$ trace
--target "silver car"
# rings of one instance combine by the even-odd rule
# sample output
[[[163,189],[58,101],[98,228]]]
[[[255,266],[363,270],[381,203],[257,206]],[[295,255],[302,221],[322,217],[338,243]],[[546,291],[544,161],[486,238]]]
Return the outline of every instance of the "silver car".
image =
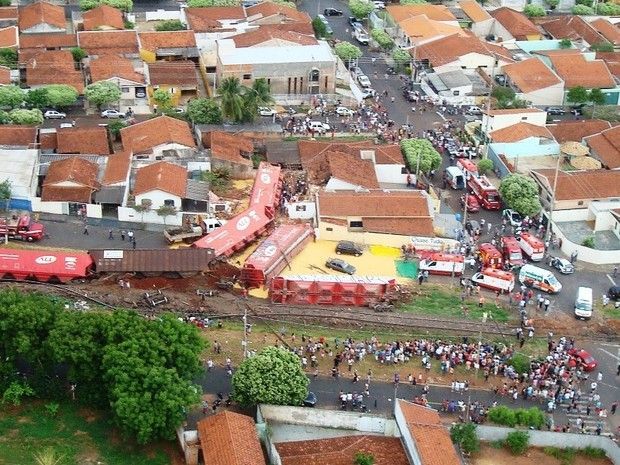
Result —
[[[575,270],[573,265],[570,261],[563,258],[557,257],[552,257],[549,263],[549,265],[556,269],[563,274],[572,274]]]

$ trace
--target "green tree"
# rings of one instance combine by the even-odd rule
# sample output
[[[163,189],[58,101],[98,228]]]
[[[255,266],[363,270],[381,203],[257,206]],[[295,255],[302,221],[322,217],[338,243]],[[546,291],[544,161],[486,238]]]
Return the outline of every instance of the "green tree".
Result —
[[[375,463],[375,459],[373,455],[374,454],[362,452],[357,452],[355,455],[355,460],[354,465],[372,465]]]
[[[400,142],[401,151],[411,172],[417,172],[418,166],[421,173],[422,172],[428,173],[432,170],[439,168],[441,165],[442,160],[441,156],[433,146],[431,142],[425,139],[405,139]]]
[[[0,6],[4,7],[7,6],[11,6],[12,2],[11,0],[0,0]]]
[[[0,108],[8,109],[12,109],[20,106],[23,102],[25,98],[25,95],[22,89],[14,85],[10,85],[8,86],[0,86]]]
[[[155,26],[155,30],[160,32],[167,31],[180,31],[186,29],[186,25],[182,21],[175,19],[171,20],[166,20],[161,22]]]
[[[589,101],[596,105],[601,105],[605,103],[605,96],[602,91],[598,88],[594,88],[589,91],[588,96],[588,101]]]
[[[546,16],[546,14],[545,10],[542,5],[533,4],[529,4],[524,7],[523,12],[526,16],[531,18],[534,17],[542,17]]]
[[[486,174],[488,172],[493,170],[494,166],[492,160],[486,158],[480,160],[477,165],[479,173],[482,175]]]
[[[326,38],[330,35],[327,31],[327,29],[326,25],[322,22],[320,18],[316,17],[312,20],[312,26],[316,37],[320,39],[321,38]]]
[[[572,48],[572,41],[566,37],[559,42],[559,45],[560,49],[568,49]]]
[[[16,69],[18,62],[18,53],[16,49],[6,48],[0,48],[0,65],[8,67],[12,69]]]
[[[476,433],[476,425],[473,423],[468,423],[460,424],[456,423],[450,429],[450,433],[453,443],[459,446],[461,450],[468,454],[477,452],[480,448],[480,442]]]
[[[154,102],[160,109],[165,110],[172,107],[172,94],[168,91],[164,89],[156,89],[152,94],[152,99]]]
[[[96,105],[99,110],[103,105],[107,105],[119,101],[121,96],[121,89],[116,83],[109,81],[100,81],[86,86],[84,93],[86,99],[92,104]]]
[[[356,46],[346,41],[342,41],[335,45],[334,50],[336,54],[339,58],[345,62],[349,62],[356,59],[360,58],[363,54],[361,50]]]
[[[349,8],[352,15],[358,19],[363,19],[367,18],[369,14],[373,11],[374,5],[370,2],[363,0],[349,0]]]
[[[188,0],[188,7],[193,8],[201,7],[224,6],[236,6],[240,4],[240,0]]]
[[[392,53],[392,58],[394,61],[396,66],[401,69],[405,66],[410,64],[412,58],[408,51],[404,50],[400,48],[395,48]]]
[[[594,13],[594,9],[589,6],[578,4],[579,5],[575,5],[572,9],[572,13],[575,15],[583,15],[587,16],[595,14]]]
[[[225,117],[235,122],[239,122],[243,121],[244,115],[244,99],[243,97],[247,89],[246,87],[241,85],[239,79],[236,77],[229,77],[222,80],[218,89],[218,98],[220,99],[222,112]]]
[[[552,10],[556,8],[559,4],[559,0],[545,0],[545,2]]]
[[[588,236],[582,240],[581,245],[589,248],[596,249],[595,238],[594,236]]]
[[[167,205],[161,205],[161,206],[157,208],[156,212],[158,216],[162,217],[164,222],[164,225],[166,225],[166,218],[169,216],[176,215],[177,211],[177,209],[172,205],[173,206]]]
[[[116,120],[111,120],[107,125],[108,131],[109,129],[111,135],[116,139],[120,136],[120,132],[123,128],[127,127],[127,123],[124,121],[120,119],[114,119]]]
[[[72,47],[71,50],[72,55],[75,62],[79,63],[85,58],[88,56],[87,52],[82,48],[78,47]]]
[[[515,92],[512,88],[505,86],[495,86],[491,94],[494,98],[501,102],[501,101],[506,102],[512,101],[515,97]]]
[[[253,406],[261,403],[296,406],[301,405],[308,393],[308,387],[309,381],[302,369],[299,357],[284,348],[267,347],[256,355],[243,361],[232,377],[233,395],[238,403],[243,406]]]
[[[577,87],[570,88],[567,93],[566,97],[567,101],[575,103],[584,103],[588,101],[588,90],[581,86],[575,86]]]
[[[529,445],[529,433],[522,431],[509,432],[505,440],[505,444],[513,455],[520,455],[524,454],[527,450]]]
[[[124,12],[130,12],[133,8],[133,0],[80,0],[79,3],[80,9],[83,11],[87,11],[98,7],[101,5],[107,5],[120,10]]]
[[[519,174],[512,174],[501,180],[499,191],[503,201],[507,206],[525,216],[533,216],[540,212],[542,208],[539,198],[539,194],[537,186],[533,179]]]
[[[18,381],[13,381],[5,391],[3,392],[2,401],[3,404],[12,404],[13,406],[17,406],[21,405],[21,402],[24,397],[30,397],[34,395],[34,391],[27,383]]]
[[[44,87],[33,89],[29,89],[25,96],[25,102],[28,107],[42,109],[50,105],[49,103],[48,90]]]
[[[222,112],[220,106],[215,100],[208,98],[198,98],[190,100],[187,107],[187,111],[190,121],[196,124],[221,124],[222,120]]]
[[[45,86],[49,105],[55,108],[64,108],[72,105],[77,102],[79,94],[77,90],[73,86],[61,84],[53,84],[51,85]]]
[[[514,427],[517,425],[517,419],[515,410],[503,405],[498,405],[489,409],[487,415],[490,422],[503,426]]]
[[[371,36],[383,50],[389,51],[393,49],[395,44],[391,37],[383,30],[379,29],[372,29]]]
[[[14,124],[21,125],[37,125],[42,124],[44,119],[41,110],[37,109],[15,109],[9,112],[9,117],[10,121]]]
[[[5,110],[0,110],[0,124],[9,124],[11,123],[8,112],[4,111]]]
[[[605,16],[616,16],[620,15],[620,5],[607,1],[609,2],[602,2],[597,5],[597,14]]]
[[[250,122],[254,120],[258,114],[258,107],[268,106],[274,103],[267,80],[263,78],[260,78],[255,80],[250,88],[246,88],[243,93],[244,107],[244,114],[243,121]]]
[[[141,215],[141,222],[144,223],[144,214],[148,212],[152,209],[152,201],[149,199],[143,199],[141,203],[139,204],[134,204],[131,208],[135,211]]]
[[[609,42],[602,42],[591,45],[590,48],[591,50],[597,52],[613,52],[614,50],[614,45]]]
[[[10,179],[6,179],[0,183],[0,203],[5,211],[8,209],[8,204],[12,196],[12,187]]]

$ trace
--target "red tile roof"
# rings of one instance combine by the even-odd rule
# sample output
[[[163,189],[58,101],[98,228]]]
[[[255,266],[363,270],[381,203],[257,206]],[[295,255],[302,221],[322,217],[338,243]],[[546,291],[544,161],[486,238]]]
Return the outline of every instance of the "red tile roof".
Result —
[[[410,433],[413,439],[421,461],[425,465],[461,465],[461,462],[452,443],[449,432],[442,424],[437,411],[430,408],[415,404],[399,399],[399,405]]]
[[[4,66],[0,66],[0,84],[4,85],[8,85],[11,84],[11,69],[9,68]]]
[[[68,48],[77,47],[77,34],[53,33],[38,33],[36,34],[21,34],[19,40],[20,52],[24,49]]]
[[[192,48],[196,47],[196,44],[194,31],[188,30],[183,31],[155,32],[142,32],[138,34],[141,49],[156,52],[160,49],[173,48]]]
[[[287,22],[296,22],[311,23],[312,20],[308,14],[308,13],[281,4],[277,4],[269,1],[264,1],[253,6],[246,8],[246,13],[249,21],[255,20],[253,16],[257,15],[261,18],[259,20],[276,16],[278,22],[282,23]]]
[[[528,40],[528,36],[540,36],[541,33],[537,26],[533,23],[523,14],[517,11],[507,7],[502,7],[492,11],[490,14],[517,40]]]
[[[620,125],[603,131],[599,134],[588,137],[585,140],[594,155],[601,160],[604,165],[610,169],[615,169],[620,168]]]
[[[18,45],[18,28],[15,26],[11,26],[9,27],[0,29],[0,48],[16,48]]]
[[[76,70],[74,60],[71,52],[67,50],[55,50],[53,51],[42,51],[29,60],[26,67],[26,81],[29,86],[36,86],[54,84],[66,84],[72,86],[82,95],[84,88],[83,77],[81,71]]]
[[[560,201],[565,200],[593,200],[620,197],[620,170],[603,170],[576,171],[566,172],[561,171],[558,173],[556,193],[556,200]],[[555,174],[555,169],[532,170],[532,175],[536,178],[540,179],[550,190],[554,182]]]
[[[282,465],[353,465],[357,452],[363,452],[372,454],[375,460],[373,465],[410,465],[399,438],[393,437],[362,435],[357,435],[324,439],[286,442],[276,444],[276,449],[282,461]]]
[[[136,72],[131,60],[119,56],[109,55],[105,55],[98,58],[90,60],[89,68],[92,82],[96,82],[113,78],[119,78],[138,83],[145,83],[145,78],[144,74]]]
[[[17,20],[18,16],[18,8],[13,6],[8,6],[10,7],[0,7],[0,20]]]
[[[423,4],[412,4],[410,5],[388,5],[386,8],[387,13],[393,18],[396,23],[402,22],[417,16],[425,15],[428,19],[436,21],[449,21],[453,22],[458,21],[451,11],[445,5]]]
[[[138,169],[135,176],[135,183],[133,189],[134,196],[150,192],[154,190],[159,190],[182,198],[185,196],[187,183],[187,170],[183,166],[163,161],[161,161],[144,166]]]
[[[243,7],[239,6],[235,7],[216,7],[194,8],[187,8],[185,11],[188,24],[193,31],[200,33],[220,29],[222,26],[220,21],[229,20],[238,20],[245,19],[246,15]]]
[[[278,28],[274,28],[269,26],[261,26],[256,30],[236,35],[232,37],[236,47],[252,47],[272,40],[285,41],[300,45],[315,45],[319,43],[314,36],[312,36]]]
[[[489,135],[494,142],[507,143],[517,142],[532,137],[536,137],[553,139],[552,135],[546,127],[540,126],[525,122],[520,122],[510,126],[490,132]]]
[[[595,59],[601,59],[606,62],[607,66],[610,71],[616,78],[620,79],[620,52],[596,52]]]
[[[121,31],[86,31],[78,32],[78,42],[80,47],[87,51],[88,55],[103,55],[107,54],[122,55],[133,55],[139,53],[138,38],[136,31],[131,30]]]
[[[583,138],[593,135],[610,128],[611,124],[606,121],[595,119],[583,120],[572,121],[570,120],[562,121],[556,124],[547,125],[547,128],[558,143],[562,143],[572,141],[577,142],[581,142]]]
[[[252,154],[254,150],[254,145],[251,139],[236,134],[232,134],[221,131],[211,131],[202,135],[202,141],[205,147],[211,148],[211,158],[218,159],[248,166],[252,166],[253,164],[250,158],[242,156],[242,153]]]
[[[12,125],[0,125],[0,146],[33,147],[37,140],[37,128],[32,126]]]
[[[40,24],[47,24],[55,27],[59,29],[66,29],[66,24],[65,11],[63,7],[42,1],[39,1],[25,6],[19,7],[19,15],[18,24],[20,31],[25,31]]]
[[[562,15],[541,23],[543,29],[556,39],[562,39],[567,38],[574,41],[584,39],[589,45],[605,41],[603,37],[587,22],[579,16],[567,15]]]
[[[436,67],[451,63],[463,56],[470,53],[476,53],[488,56],[495,56],[510,63],[514,61],[508,50],[498,46],[491,48],[489,44],[472,35],[465,39],[459,35],[452,35],[447,37],[443,37],[420,45],[409,51],[413,56],[414,52],[417,60],[428,60],[431,65]]]
[[[57,152],[63,154],[80,154],[103,155],[111,154],[107,130],[105,127],[93,126],[90,127],[83,127],[61,128],[57,130]]]
[[[349,142],[324,142],[305,140],[299,140],[298,145],[299,151],[302,162],[309,162],[315,157],[320,155],[328,151],[337,151],[352,154],[361,157],[361,151],[370,151],[374,152],[375,160],[376,164],[404,164],[402,153],[398,144],[377,145],[369,141]]]
[[[561,80],[554,74],[552,70],[543,63],[543,61],[537,58],[531,58],[526,60],[503,66],[502,70],[509,78],[523,93],[527,93],[547,88],[557,84],[561,84]]]
[[[124,29],[124,20],[122,12],[117,9],[104,4],[103,5],[88,11],[82,13],[84,30],[88,31],[111,28],[120,30]]]
[[[491,15],[484,9],[478,1],[474,0],[461,0],[458,4],[463,11],[474,23],[492,19]]]
[[[104,185],[109,185],[126,182],[131,165],[131,152],[124,151],[115,153],[107,158],[107,162],[102,183]]]
[[[196,65],[193,61],[186,60],[184,61],[160,61],[148,64],[149,83],[156,86],[158,85],[185,86],[198,87],[198,79]]]
[[[589,24],[596,29],[603,37],[616,46],[620,45],[620,30],[617,25],[612,24],[611,22],[604,18],[599,18]]]
[[[317,167],[314,163],[306,164],[309,178],[322,182],[316,178],[322,174],[327,174],[325,182],[332,178],[348,183],[354,186],[358,186],[370,189],[379,189],[379,185],[373,163],[369,160],[364,160],[353,155],[346,153],[328,150],[323,156],[321,166]]]
[[[228,411],[224,411],[218,414],[210,416],[198,422],[198,434],[200,439],[204,462],[210,465],[266,465],[265,460],[253,419],[247,416]]]
[[[150,152],[155,147],[166,144],[178,144],[193,148],[196,146],[191,130],[188,124],[184,121],[166,116],[151,119],[132,125],[121,130],[121,139],[125,150],[130,150],[135,154]]]
[[[581,86],[588,89],[593,88],[611,88],[615,87],[615,81],[606,64],[603,60],[597,60],[587,61],[583,55],[571,55],[558,55],[550,57],[551,62],[558,76],[564,80],[566,89]]]
[[[97,180],[98,172],[98,165],[78,157],[70,157],[65,159],[51,162],[43,184],[43,189],[41,197],[43,201],[65,201],[90,202],[91,198],[93,192],[99,189],[100,185]],[[59,186],[58,183],[71,183],[75,186]]]

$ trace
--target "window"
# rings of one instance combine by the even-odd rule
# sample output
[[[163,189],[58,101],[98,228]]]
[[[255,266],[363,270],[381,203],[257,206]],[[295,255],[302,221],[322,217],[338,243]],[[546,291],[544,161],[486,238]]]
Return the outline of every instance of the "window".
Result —
[[[164,201],[164,205],[174,207],[175,205],[175,201],[172,199],[165,199]]]
[[[317,82],[319,81],[319,77],[320,75],[319,70],[315,69],[313,69],[310,74],[310,81],[313,82]]]
[[[401,174],[406,175],[404,174],[409,174],[409,173],[406,167],[404,166],[402,167],[401,168]]]
[[[252,79],[252,75],[250,74],[243,74],[243,78],[244,80],[248,80]]]
[[[363,228],[363,222],[361,221],[350,221],[349,223],[349,227],[352,228]]]
[[[296,205],[296,211],[306,211],[306,205]]]
[[[141,205],[146,207],[152,205],[152,201],[149,199],[144,198],[142,199],[141,200]]]
[[[297,94],[297,83],[298,79],[296,76],[294,79],[294,86],[293,93],[296,94]]]
[[[122,94],[123,93],[128,93],[130,92],[130,88],[128,87],[121,87]]]
[[[216,204],[214,208],[215,211],[218,212],[225,211],[226,207],[226,205],[224,204]]]
[[[580,206],[583,205],[584,202],[582,201],[578,201],[578,205]]]
[[[456,96],[458,96],[460,93],[460,91],[456,90],[454,92],[453,90],[453,95]]]
[[[523,121],[527,121],[527,116],[523,116],[525,117],[521,117],[522,122]]]
[[[328,87],[328,76],[325,76],[324,79],[324,85],[326,91]]]
[[[205,72],[208,73],[216,73],[216,67],[214,66],[208,66],[205,68]]]

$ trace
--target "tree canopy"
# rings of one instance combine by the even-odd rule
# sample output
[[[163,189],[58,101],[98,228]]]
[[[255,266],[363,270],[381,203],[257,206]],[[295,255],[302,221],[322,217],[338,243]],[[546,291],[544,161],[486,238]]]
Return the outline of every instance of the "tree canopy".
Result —
[[[425,0],[400,0],[400,4],[405,5],[420,4],[424,4],[429,3]]]
[[[431,142],[425,139],[405,139],[400,142],[400,147],[410,171],[415,172],[418,167],[418,159],[419,161],[419,171],[427,173],[441,166],[441,156],[433,146]]]
[[[37,109],[15,109],[9,112],[9,118],[11,123],[19,125],[37,125],[42,124],[44,119],[41,110]]]
[[[105,105],[119,101],[121,94],[120,88],[116,83],[109,81],[100,81],[89,85],[85,89],[84,94],[87,100],[99,108]]]
[[[8,67],[12,69],[17,68],[18,60],[18,54],[16,49],[6,48],[0,48],[0,65]]]
[[[298,356],[282,348],[267,347],[256,355],[242,362],[232,378],[233,393],[234,399],[242,406],[253,406],[261,403],[299,406],[307,396],[309,381],[303,370]]]
[[[352,15],[358,19],[364,19],[374,10],[374,6],[371,2],[363,0],[349,0],[349,8]]]
[[[388,51],[393,49],[395,44],[391,37],[383,30],[375,28],[371,31],[371,36],[377,43],[381,48]]]
[[[512,174],[501,180],[499,191],[503,201],[507,206],[525,216],[532,216],[537,214],[541,211],[542,207],[540,203],[538,188],[534,180],[520,174]]]
[[[335,45],[334,50],[337,56],[344,61],[348,61],[357,59],[361,57],[363,53],[360,48],[346,41],[342,41]]]
[[[130,12],[133,8],[133,0],[80,0],[79,2],[80,10],[85,11],[90,10],[98,7],[102,5],[107,5],[111,7],[116,8],[124,12]]]
[[[581,86],[575,86],[577,87],[570,88],[567,93],[566,98],[569,102],[578,103],[584,103],[588,101],[588,90]]]
[[[172,94],[164,89],[158,89],[153,92],[152,97],[153,100],[160,108],[165,109],[172,107]]]
[[[62,84],[52,84],[45,87],[47,94],[47,101],[49,106],[56,108],[64,108],[72,105],[77,102],[79,94],[77,90],[73,86]]]
[[[531,18],[534,17],[542,17],[546,16],[546,12],[542,5],[534,4],[529,4],[524,7],[523,12],[525,15]]]
[[[219,105],[215,100],[207,98],[197,98],[189,101],[187,108],[188,117],[194,124],[221,124],[222,120],[222,112]]]
[[[597,8],[597,12],[599,15],[610,16],[616,16],[620,15],[620,5],[617,4],[610,1],[606,2],[602,2],[598,3]]]
[[[25,99],[25,95],[23,90],[17,86],[13,85],[7,86],[0,86],[0,108],[8,109],[12,109],[20,106]]]
[[[161,22],[155,26],[155,30],[159,32],[168,31],[180,31],[186,29],[186,25],[181,21],[177,19],[170,20],[165,20]]]
[[[316,37],[320,39],[321,38],[325,38],[329,36],[329,33],[327,32],[327,28],[326,26],[320,18],[316,17],[312,20],[312,26]]]
[[[572,9],[572,13],[575,15],[583,15],[587,16],[595,14],[594,13],[594,9],[589,6],[584,5],[580,4],[576,4]]]
[[[601,105],[605,103],[605,96],[602,91],[602,90],[598,88],[594,88],[589,91],[588,96],[588,101],[596,105]]]

